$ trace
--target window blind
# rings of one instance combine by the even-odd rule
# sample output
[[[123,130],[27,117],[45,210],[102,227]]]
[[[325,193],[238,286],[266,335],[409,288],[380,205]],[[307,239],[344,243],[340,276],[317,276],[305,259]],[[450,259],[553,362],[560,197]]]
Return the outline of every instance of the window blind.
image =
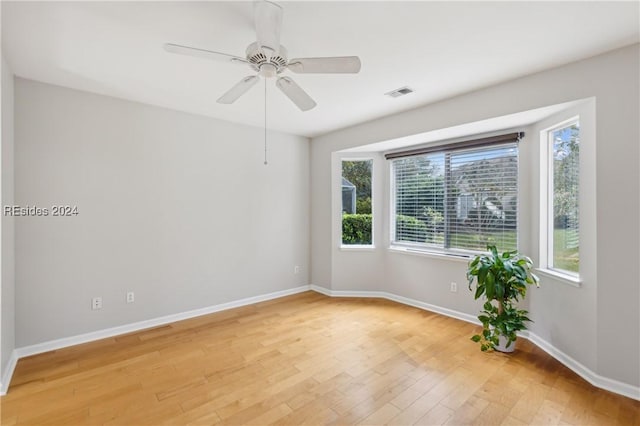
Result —
[[[487,244],[494,244],[501,250],[513,250],[517,248],[518,147],[515,142],[443,150],[398,158],[392,161],[394,198],[392,206],[394,210],[393,243],[449,251],[485,251]]]
[[[515,132],[513,133],[504,134],[481,138],[466,140],[438,145],[439,144],[425,146],[413,149],[390,152],[385,154],[385,158],[389,160],[393,159],[445,151],[452,152],[450,151],[460,150],[512,142],[517,142],[524,136],[524,132]]]

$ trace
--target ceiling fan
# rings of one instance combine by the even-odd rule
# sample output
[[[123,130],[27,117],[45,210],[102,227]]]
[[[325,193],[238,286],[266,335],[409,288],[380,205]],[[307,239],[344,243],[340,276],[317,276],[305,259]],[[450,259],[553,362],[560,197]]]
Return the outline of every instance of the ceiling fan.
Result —
[[[361,66],[360,59],[356,56],[334,57],[320,57],[288,59],[286,48],[280,44],[280,36],[283,10],[281,6],[269,1],[254,1],[254,18],[257,41],[247,46],[245,58],[223,53],[192,47],[169,43],[164,45],[165,50],[169,52],[221,61],[247,65],[258,74],[245,77],[216,101],[222,104],[230,104],[234,102],[258,82],[260,75],[264,78],[272,78],[277,76],[276,85],[287,97],[303,111],[310,110],[316,106],[316,102],[298,85],[289,77],[280,75],[287,69],[295,73],[359,73]]]

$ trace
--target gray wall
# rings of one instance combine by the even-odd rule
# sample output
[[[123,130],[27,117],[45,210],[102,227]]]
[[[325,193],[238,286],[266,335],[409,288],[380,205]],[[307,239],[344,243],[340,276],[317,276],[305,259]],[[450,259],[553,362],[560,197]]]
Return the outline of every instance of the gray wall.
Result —
[[[638,128],[639,102],[638,44],[592,58],[487,88],[423,107],[345,129],[313,139],[311,144],[312,266],[312,283],[334,289],[349,289],[350,276],[368,267],[380,268],[381,251],[387,251],[382,235],[378,241],[376,249],[369,253],[339,250],[339,239],[331,238],[339,221],[332,215],[332,159],[337,151],[420,133],[582,99],[595,98],[596,120],[595,168],[587,171],[593,178],[596,226],[584,230],[595,245],[593,273],[588,286],[575,288],[546,277],[542,284],[549,289],[536,294],[529,301],[533,317],[541,319],[534,330],[568,355],[602,376],[636,386],[640,385],[640,288],[638,279],[640,251],[640,178],[638,167],[640,133]],[[382,254],[386,276],[378,289],[474,315],[478,314],[476,305],[468,300],[472,297],[464,291],[449,293],[449,281],[464,282],[465,263],[461,262],[393,253]],[[531,236],[535,235],[533,214],[523,210],[521,218]],[[590,341],[566,340],[569,335],[589,336]],[[563,304],[558,306],[553,294],[563,292]],[[536,247],[531,240],[524,248],[535,255]],[[350,255],[358,267],[351,269]],[[533,175],[535,168],[533,164],[526,164]]]
[[[550,343],[556,348],[573,357],[593,371],[598,370],[598,285],[608,286],[606,282],[599,283],[597,274],[598,258],[597,184],[594,172],[597,168],[596,155],[597,149],[595,128],[597,100],[591,99],[585,103],[554,115],[531,126],[529,133],[534,138],[521,151],[521,158],[527,162],[531,170],[527,182],[529,190],[530,200],[526,205],[530,221],[531,237],[546,233],[546,229],[540,229],[540,215],[549,213],[545,207],[540,207],[539,199],[541,180],[540,150],[547,147],[546,141],[541,141],[540,132],[544,132],[551,127],[576,116],[580,116],[580,191],[579,195],[580,221],[580,288],[576,288],[569,283],[559,283],[540,273],[542,284],[540,288],[529,292],[529,309],[535,322],[528,327],[541,338]],[[546,243],[535,237],[528,239],[526,246],[529,253],[533,255],[540,265],[541,246]]]
[[[269,166],[263,166],[263,130],[17,78],[15,86],[15,196],[17,204],[49,208],[53,205],[76,205],[80,214],[70,217],[16,217],[16,343],[19,347],[300,286],[309,283],[309,139],[269,132]],[[92,311],[89,303],[94,295],[103,297],[103,310]],[[125,292],[135,291],[136,302],[126,305]],[[294,275],[294,265],[300,265],[300,274]]]
[[[14,219],[2,215],[1,222],[1,271],[0,304],[1,313],[0,318],[0,381],[4,376],[8,362],[15,345],[15,278],[14,265],[15,261],[14,252]],[[1,97],[2,101],[1,108],[1,160],[2,174],[1,179],[2,205],[12,205],[14,200],[14,165],[13,161],[14,153],[14,76],[3,56],[2,58],[1,69]],[[4,387],[9,384],[3,383]]]

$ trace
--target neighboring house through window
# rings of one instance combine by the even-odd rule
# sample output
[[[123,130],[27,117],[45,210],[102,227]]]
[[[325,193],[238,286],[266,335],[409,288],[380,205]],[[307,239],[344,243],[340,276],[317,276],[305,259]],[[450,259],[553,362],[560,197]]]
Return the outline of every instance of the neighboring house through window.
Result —
[[[392,245],[457,254],[478,253],[486,250],[487,244],[496,245],[500,251],[517,249],[518,186],[518,151],[517,142],[522,134],[516,133],[399,153],[387,154],[387,158],[392,160],[391,170],[392,176]]]

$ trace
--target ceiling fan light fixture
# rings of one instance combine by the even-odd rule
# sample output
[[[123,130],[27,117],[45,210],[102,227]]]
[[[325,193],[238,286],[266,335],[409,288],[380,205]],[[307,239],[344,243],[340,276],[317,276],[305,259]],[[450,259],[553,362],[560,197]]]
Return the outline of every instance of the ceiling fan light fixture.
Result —
[[[271,78],[276,76],[277,72],[277,67],[274,65],[270,63],[264,63],[260,65],[259,70],[259,75],[266,78]]]

